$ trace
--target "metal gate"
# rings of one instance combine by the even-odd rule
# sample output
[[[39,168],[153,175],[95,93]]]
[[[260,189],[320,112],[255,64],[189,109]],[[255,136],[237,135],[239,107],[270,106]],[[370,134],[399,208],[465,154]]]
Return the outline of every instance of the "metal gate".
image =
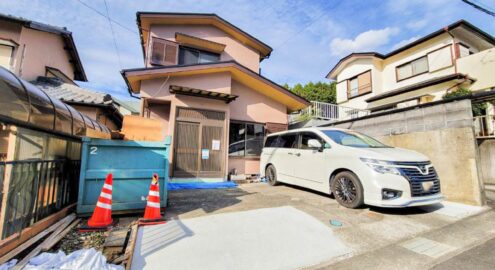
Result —
[[[224,160],[225,147],[224,139],[225,113],[223,112],[184,108],[178,108],[177,112],[175,132],[174,162],[174,177],[222,177],[224,168]]]

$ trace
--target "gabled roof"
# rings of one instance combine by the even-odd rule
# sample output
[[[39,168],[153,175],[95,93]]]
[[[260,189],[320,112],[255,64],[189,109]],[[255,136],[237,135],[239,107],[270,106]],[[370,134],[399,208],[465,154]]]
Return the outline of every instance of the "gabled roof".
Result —
[[[386,54],[382,54],[377,52],[352,53],[343,58],[330,70],[326,76],[328,78],[335,77],[335,74],[333,74],[338,68],[347,62],[351,61],[355,58],[362,56],[373,57],[380,59],[385,59],[393,56],[418,45],[424,42],[434,38],[442,34],[452,30],[459,27],[464,27],[474,33],[480,38],[494,45],[495,45],[495,38],[467,21],[463,20],[460,20],[447,26],[401,47]]]
[[[185,65],[163,66],[147,68],[126,69],[121,71],[123,77],[127,84],[130,93],[139,93],[140,89],[140,81],[158,78],[163,78],[167,76],[185,76],[201,74],[210,74],[224,72],[229,72],[234,79],[244,84],[268,97],[274,99],[287,106],[288,110],[293,111],[299,110],[308,106],[310,102],[267,78],[260,75],[234,61],[223,61],[225,62],[205,63],[201,64]]]
[[[72,36],[72,32],[68,31],[65,27],[54,26],[30,20],[23,18],[5,14],[0,13],[0,20],[7,21],[19,24],[24,27],[36,30],[50,33],[60,35],[63,39],[66,49],[71,57],[71,62],[74,66],[74,79],[81,81],[88,81],[80,58],[75,44]]]
[[[145,53],[145,47],[148,41],[148,35],[143,33],[143,31],[149,31],[150,24],[172,24],[191,25],[195,24],[206,25],[211,25],[216,27],[227,33],[242,43],[260,52],[261,60],[268,58],[273,49],[269,46],[241,29],[230,23],[216,14],[212,13],[184,13],[162,12],[137,12],[137,21],[142,45],[143,57]]]

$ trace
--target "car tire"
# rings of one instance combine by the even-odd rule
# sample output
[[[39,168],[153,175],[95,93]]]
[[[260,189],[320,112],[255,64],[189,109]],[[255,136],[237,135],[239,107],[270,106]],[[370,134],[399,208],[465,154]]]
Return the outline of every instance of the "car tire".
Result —
[[[277,175],[275,167],[273,165],[269,165],[266,169],[265,172],[265,176],[268,183],[269,184],[272,186],[275,186],[279,184],[279,183],[277,180]]]
[[[332,182],[331,187],[331,191],[338,203],[343,206],[347,208],[352,208],[352,209],[361,207],[364,203],[363,187],[358,178],[355,174],[349,171],[344,171],[337,174]]]

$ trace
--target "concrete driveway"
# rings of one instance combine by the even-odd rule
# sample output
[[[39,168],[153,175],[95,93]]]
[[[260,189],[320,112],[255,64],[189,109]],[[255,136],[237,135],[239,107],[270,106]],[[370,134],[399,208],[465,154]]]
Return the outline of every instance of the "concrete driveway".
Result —
[[[166,213],[167,218],[183,222],[182,227],[188,224],[203,234],[212,233],[212,228],[202,231],[206,225],[196,225],[201,223],[207,224],[216,219],[218,226],[230,226],[221,222],[217,216],[224,218],[225,222],[245,218],[244,215],[235,216],[218,214],[250,213],[267,212],[252,210],[292,208],[302,213],[310,219],[308,225],[301,223],[296,226],[314,226],[311,219],[327,228],[327,233],[336,240],[325,240],[344,246],[335,256],[328,256],[327,260],[313,261],[317,265],[329,265],[338,261],[385,247],[397,242],[452,224],[466,216],[479,212],[482,208],[447,203],[444,208],[437,206],[422,208],[390,209],[376,208],[349,209],[342,207],[333,199],[327,195],[296,187],[284,185],[273,187],[263,183],[245,184],[233,189],[201,190],[183,190],[170,192],[169,197],[170,203]],[[259,223],[265,222],[274,226],[286,226],[282,222],[277,225],[276,220],[268,220],[269,216],[280,215],[280,212],[260,217]],[[236,233],[235,226],[241,226],[233,221],[234,227],[224,233],[227,238]],[[251,226],[255,232],[262,232],[264,228],[253,228],[258,224],[254,220]],[[246,253],[240,252],[236,255],[234,251],[233,256],[239,256],[239,259],[246,257]],[[211,245],[225,245],[222,241],[215,242],[210,240]],[[266,266],[272,269],[277,269],[276,264]],[[292,264],[285,264],[284,269],[290,268]],[[189,238],[199,237],[190,233]],[[245,235],[243,241],[251,238]],[[300,268],[296,262],[293,268]],[[172,248],[168,247],[168,252],[173,252]],[[277,238],[285,238],[282,234]],[[302,241],[296,238],[292,241]],[[331,224],[331,220],[338,221]],[[291,216],[294,211],[289,211]],[[207,219],[214,216],[215,219]],[[285,259],[291,261],[290,257]]]

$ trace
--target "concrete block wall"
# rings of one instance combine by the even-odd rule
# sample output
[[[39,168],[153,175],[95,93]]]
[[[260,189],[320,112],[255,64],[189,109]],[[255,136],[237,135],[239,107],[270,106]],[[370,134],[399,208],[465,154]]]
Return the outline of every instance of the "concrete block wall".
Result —
[[[388,145],[417,151],[428,156],[436,168],[441,181],[442,191],[447,200],[475,205],[484,204],[481,194],[482,186],[476,140],[474,136],[471,100],[456,101],[387,114],[349,122],[337,123],[333,126],[341,128],[352,129],[374,137]]]
[[[473,118],[470,99],[447,103],[404,111],[358,120],[350,122],[338,123],[332,126],[342,128],[353,129],[367,134],[371,136],[380,136],[405,134],[415,132],[421,132],[452,128],[473,127]]]

